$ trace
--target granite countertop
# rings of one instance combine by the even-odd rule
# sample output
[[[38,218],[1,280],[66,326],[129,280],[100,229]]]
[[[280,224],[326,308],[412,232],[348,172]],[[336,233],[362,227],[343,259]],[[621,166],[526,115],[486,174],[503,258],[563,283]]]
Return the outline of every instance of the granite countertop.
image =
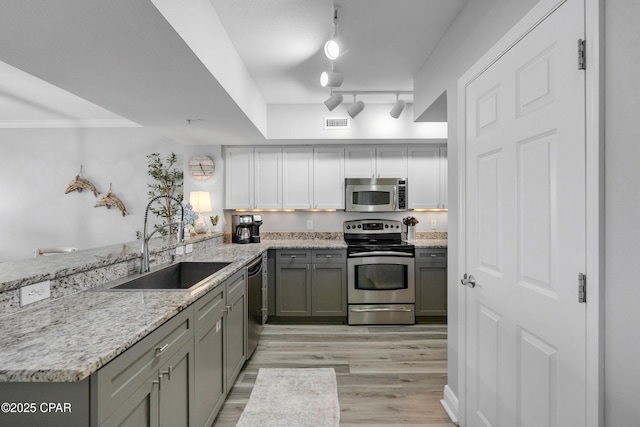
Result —
[[[203,260],[232,263],[214,275],[208,284],[193,294],[182,291],[100,291],[90,290],[33,304],[15,313],[0,318],[0,382],[73,382],[86,378],[205,294],[220,284],[253,259],[269,249],[346,249],[345,241],[336,239],[282,239],[278,240],[264,240],[259,244],[220,244],[194,253],[181,259],[187,261]],[[446,240],[421,239],[415,242],[417,248],[430,247],[446,247]],[[102,261],[94,255],[83,264],[73,259],[74,269],[79,271]],[[62,272],[49,272],[43,267],[34,273],[46,277]],[[137,256],[125,245],[120,257]]]

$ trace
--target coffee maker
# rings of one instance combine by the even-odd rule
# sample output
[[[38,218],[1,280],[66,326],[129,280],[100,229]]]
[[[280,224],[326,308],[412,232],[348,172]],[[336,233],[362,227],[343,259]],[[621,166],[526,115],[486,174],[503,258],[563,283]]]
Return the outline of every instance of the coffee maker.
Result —
[[[245,243],[251,243],[252,232],[253,226],[253,215],[232,215],[232,242],[244,244]]]
[[[251,242],[254,243],[260,243],[260,237],[259,228],[262,224],[262,220],[261,215],[253,215],[253,224],[251,228]]]

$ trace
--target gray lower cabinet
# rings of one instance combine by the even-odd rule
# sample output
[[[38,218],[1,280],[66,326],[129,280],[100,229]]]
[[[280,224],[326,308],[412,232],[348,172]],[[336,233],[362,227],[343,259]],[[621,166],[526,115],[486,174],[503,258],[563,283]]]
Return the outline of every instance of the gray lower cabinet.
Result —
[[[195,340],[195,369],[197,373],[195,380],[195,418],[197,427],[208,427],[212,425],[216,415],[223,403],[226,396],[224,362],[224,349],[226,318],[226,286],[220,286],[194,303],[194,312],[196,325]]]
[[[283,317],[293,316],[297,317],[322,316],[346,316],[346,251],[342,250],[276,250],[275,304],[275,315]]]
[[[227,289],[227,320],[225,323],[226,338],[225,345],[225,353],[226,391],[228,393],[245,362],[247,357],[247,329],[248,323],[247,290],[246,270],[243,269],[227,280],[226,291]]]
[[[416,316],[421,317],[446,317],[447,313],[447,249],[416,249]]]
[[[247,348],[247,331],[246,270],[244,268],[189,306],[84,380],[70,383],[3,383],[0,389],[0,398],[10,401],[70,402],[73,412],[62,414],[57,413],[15,414],[2,415],[0,424],[5,425],[30,427],[36,425],[58,426],[125,427],[210,427],[235,380],[246,360]]]

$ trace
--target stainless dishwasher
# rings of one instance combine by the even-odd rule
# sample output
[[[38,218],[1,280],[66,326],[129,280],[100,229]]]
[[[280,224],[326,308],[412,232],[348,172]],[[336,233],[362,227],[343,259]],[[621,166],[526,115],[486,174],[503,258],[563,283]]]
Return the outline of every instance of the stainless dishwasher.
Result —
[[[262,255],[253,261],[247,266],[248,288],[248,323],[247,358],[251,357],[257,346],[262,329],[262,318],[263,314],[262,307],[262,285],[263,279],[262,272],[263,268]]]

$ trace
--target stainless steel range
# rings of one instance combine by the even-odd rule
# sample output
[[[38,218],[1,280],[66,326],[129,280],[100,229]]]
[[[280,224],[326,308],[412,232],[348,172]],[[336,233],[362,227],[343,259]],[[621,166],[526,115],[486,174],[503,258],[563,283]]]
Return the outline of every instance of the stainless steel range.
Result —
[[[372,324],[415,324],[415,251],[413,245],[401,240],[401,222],[395,220],[375,219],[359,220],[345,221],[343,225],[344,238],[347,246],[348,323],[349,325]]]

